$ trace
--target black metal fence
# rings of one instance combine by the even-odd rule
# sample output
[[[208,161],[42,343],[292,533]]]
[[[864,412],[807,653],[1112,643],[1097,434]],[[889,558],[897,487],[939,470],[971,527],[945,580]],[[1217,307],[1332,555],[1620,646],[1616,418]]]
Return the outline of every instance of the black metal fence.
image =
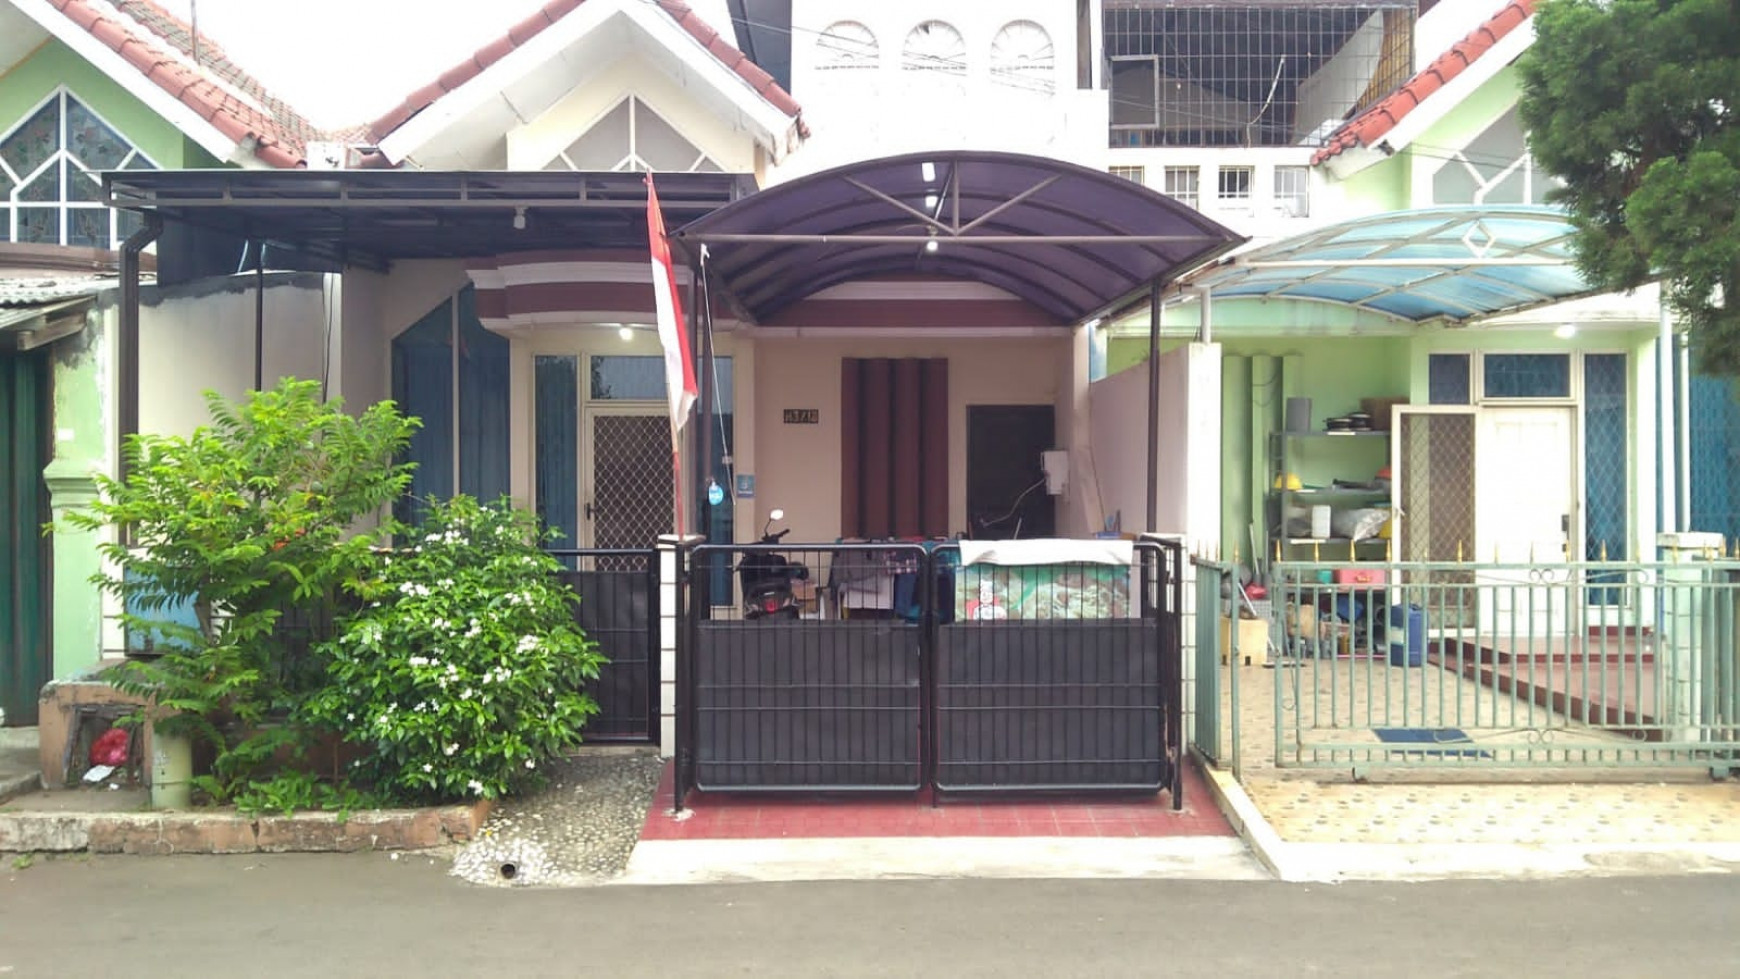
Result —
[[[778,789],[915,791],[923,784],[921,745],[924,617],[907,580],[907,608],[896,607],[895,578],[915,579],[928,560],[920,545],[701,546],[693,550],[692,566],[703,569],[723,560],[734,572],[729,594],[714,594],[716,575],[692,574],[686,688],[691,752],[687,783],[701,789],[748,791]]]
[[[658,563],[656,549],[558,549],[547,552],[565,566],[559,578],[580,597],[574,613],[577,626],[597,644],[607,660],[588,689],[601,709],[586,725],[586,739],[593,742],[657,743],[659,731]]]
[[[1068,792],[1170,790],[1174,806],[1182,806],[1182,550],[1175,542],[1136,543],[1131,565],[962,566],[959,547],[896,543],[698,547],[692,553],[689,568],[731,567],[729,594],[715,594],[719,574],[688,574],[680,652],[678,796],[693,788],[724,791]]]

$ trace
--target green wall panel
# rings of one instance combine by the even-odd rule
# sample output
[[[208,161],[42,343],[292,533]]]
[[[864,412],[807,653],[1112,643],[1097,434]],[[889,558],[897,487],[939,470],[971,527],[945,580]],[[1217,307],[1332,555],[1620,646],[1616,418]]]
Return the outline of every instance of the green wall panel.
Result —
[[[0,133],[12,129],[61,85],[66,87],[163,169],[213,167],[221,164],[140,100],[59,41],[51,40],[0,78]],[[140,84],[151,84],[142,78]]]

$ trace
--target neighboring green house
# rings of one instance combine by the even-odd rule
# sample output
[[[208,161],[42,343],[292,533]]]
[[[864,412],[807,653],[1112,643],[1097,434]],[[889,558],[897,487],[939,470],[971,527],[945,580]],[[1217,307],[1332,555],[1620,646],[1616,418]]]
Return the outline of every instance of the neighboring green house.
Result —
[[[53,514],[91,499],[93,472],[111,471],[115,455],[112,332],[118,247],[139,224],[137,216],[107,208],[96,173],[105,170],[299,166],[312,128],[205,41],[195,55],[191,29],[154,4],[140,0],[6,0],[0,3],[0,468],[4,502],[0,509],[0,703],[7,724],[34,724],[38,688],[51,677],[68,675],[96,663],[104,646],[102,604],[89,578],[98,568],[94,541],[73,534],[44,538],[40,530]],[[148,288],[147,303],[158,305],[171,298]]]
[[[1518,119],[1516,58],[1533,42],[1533,0],[1512,0],[1394,93],[1340,126],[1312,159],[1328,183],[1312,207],[1318,228],[1279,242],[1260,242],[1179,282],[1164,315],[1166,348],[1213,349],[1219,359],[1218,382],[1189,391],[1189,409],[1218,431],[1221,465],[1214,505],[1191,512],[1189,533],[1249,562],[1254,549],[1267,558],[1524,561],[1654,559],[1656,532],[1677,529],[1735,531],[1726,478],[1707,483],[1700,459],[1728,457],[1726,415],[1693,430],[1704,448],[1676,455],[1679,398],[1712,399],[1679,379],[1683,356],[1652,288],[1630,295],[1591,295],[1568,262],[1568,224],[1546,201],[1553,181],[1534,167]],[[1311,505],[1396,507],[1395,540],[1321,545],[1297,525]],[[1330,419],[1395,402],[1409,405],[1400,433],[1391,439],[1318,439]],[[1106,360],[1112,374],[1146,357],[1146,315],[1111,326]],[[1374,480],[1386,468],[1395,490],[1299,496],[1284,489],[1289,474],[1308,487]],[[1285,433],[1288,399],[1310,399],[1310,421],[1297,436]],[[1698,492],[1687,493],[1687,471],[1698,475]]]

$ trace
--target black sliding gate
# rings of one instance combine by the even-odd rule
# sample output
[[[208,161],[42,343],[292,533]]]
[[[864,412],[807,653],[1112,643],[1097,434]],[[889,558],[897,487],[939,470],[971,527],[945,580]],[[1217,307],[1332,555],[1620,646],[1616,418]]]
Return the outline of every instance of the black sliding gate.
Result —
[[[959,547],[888,543],[760,547],[700,546],[688,556],[679,655],[678,792],[867,792],[1148,792],[1168,789],[1175,807],[1182,805],[1182,548],[1174,542],[1135,543],[1132,565],[961,566]],[[805,571],[793,590],[799,616],[747,616],[739,604],[741,573],[720,574],[777,554]]]
[[[607,660],[588,689],[601,709],[586,725],[585,738],[590,742],[657,743],[659,731],[658,561],[655,549],[558,549],[547,552],[565,566],[559,577],[580,598],[574,613],[578,627],[597,644]]]

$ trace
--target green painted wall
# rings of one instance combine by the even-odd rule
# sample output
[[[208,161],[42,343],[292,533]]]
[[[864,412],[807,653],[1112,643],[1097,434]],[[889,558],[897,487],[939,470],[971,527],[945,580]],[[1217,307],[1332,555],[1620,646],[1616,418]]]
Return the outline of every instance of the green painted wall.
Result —
[[[1507,66],[1458,103],[1419,135],[1410,146],[1418,149],[1428,171],[1435,171],[1448,162],[1442,159],[1470,142],[1507,111],[1519,98],[1520,91],[1515,66]]]
[[[1350,215],[1366,215],[1409,208],[1412,152],[1405,150],[1353,174],[1340,183],[1346,213]]]
[[[83,333],[54,344],[52,361],[56,439],[53,458],[44,473],[56,522],[62,526],[53,536],[53,677],[63,680],[95,665],[102,655],[102,597],[90,579],[101,570],[98,534],[66,528],[62,518],[70,510],[83,509],[95,501],[97,490],[92,473],[106,471],[109,452],[103,405],[103,312],[93,312]]]
[[[1236,478],[1245,485],[1224,492],[1222,519],[1222,554],[1249,554],[1252,522],[1260,539],[1267,538],[1267,517],[1260,511],[1276,469],[1272,434],[1282,427],[1287,397],[1304,397],[1312,400],[1312,429],[1323,429],[1326,419],[1362,409],[1362,397],[1406,397],[1409,387],[1412,337],[1340,337],[1280,339],[1229,339],[1223,345],[1223,404],[1242,402],[1247,407],[1239,425],[1229,427],[1223,436],[1223,488]],[[1383,440],[1292,440],[1287,465],[1307,485],[1329,485],[1334,479],[1369,480],[1388,462]]]
[[[0,131],[8,130],[20,122],[62,84],[164,169],[216,167],[219,162],[141,101],[59,41],[50,40],[0,78]]]

